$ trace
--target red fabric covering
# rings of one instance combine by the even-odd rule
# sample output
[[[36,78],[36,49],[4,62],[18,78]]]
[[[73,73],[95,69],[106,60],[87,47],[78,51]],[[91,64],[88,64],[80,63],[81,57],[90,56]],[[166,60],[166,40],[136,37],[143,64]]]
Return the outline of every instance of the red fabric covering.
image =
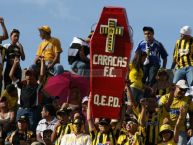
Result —
[[[70,88],[75,88],[75,87],[79,88],[81,93],[81,97],[88,95],[89,91],[89,79],[81,76],[79,75],[73,74],[69,72],[65,72],[65,73],[55,76],[49,78],[45,86],[44,87],[44,91],[50,95],[51,96],[58,96],[61,98],[59,99],[62,105],[63,102],[67,102],[70,98],[68,98],[70,93]]]

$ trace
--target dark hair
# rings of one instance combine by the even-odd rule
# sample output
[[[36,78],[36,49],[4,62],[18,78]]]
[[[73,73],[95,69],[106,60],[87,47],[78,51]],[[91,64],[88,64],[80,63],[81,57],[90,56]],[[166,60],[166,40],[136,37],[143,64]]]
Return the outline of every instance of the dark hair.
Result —
[[[10,84],[6,86],[6,90],[8,94],[9,94],[17,90],[18,89],[14,86],[16,85]]]
[[[14,33],[16,33],[20,35],[20,31],[17,29],[13,29],[10,34],[11,37]]]
[[[159,70],[157,73],[156,79],[158,79],[159,76],[162,75],[166,76],[166,80],[169,80],[170,78],[170,77],[166,70]]]
[[[146,26],[144,28],[143,26],[143,31],[148,31],[152,33],[153,35],[154,33],[154,29],[152,27]]]
[[[174,135],[174,132],[170,130],[168,132],[172,133],[171,134],[170,139],[169,137],[168,141],[172,139]],[[163,141],[162,134],[163,133],[159,134],[162,141]],[[164,131],[163,130],[163,132],[164,132]]]
[[[94,33],[94,30],[91,30],[90,35],[89,33],[88,38],[91,38]]]
[[[74,124],[80,122],[78,123],[83,123],[81,124],[85,123],[85,117],[84,117],[81,115],[80,117],[75,119],[73,118],[71,122]],[[76,121],[77,121],[77,122],[76,123]]]
[[[84,118],[84,114],[83,116],[81,109],[80,111],[80,108],[77,108],[73,110],[70,110],[70,118],[72,122],[74,119],[74,115],[77,113],[79,113],[81,118]]]
[[[45,139],[49,139],[50,138],[53,131],[51,129],[47,129],[43,131],[43,138]]]
[[[111,119],[107,118],[100,118],[99,123],[101,125],[110,125]]]
[[[144,90],[143,98],[155,98],[156,100],[156,97],[154,93],[150,87],[146,87]]]
[[[139,71],[140,67],[141,69],[143,65],[142,60],[142,56],[146,54],[146,53],[141,50],[142,49],[137,49],[135,53],[135,55],[132,61],[132,63],[137,70]]]
[[[55,116],[56,111],[55,110],[54,106],[51,104],[47,104],[43,106],[47,112],[50,112],[48,113],[52,116]]]

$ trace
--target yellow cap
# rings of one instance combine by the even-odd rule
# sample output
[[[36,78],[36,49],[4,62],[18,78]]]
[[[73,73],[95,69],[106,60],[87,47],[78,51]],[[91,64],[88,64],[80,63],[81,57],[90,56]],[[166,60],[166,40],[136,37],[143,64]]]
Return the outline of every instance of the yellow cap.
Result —
[[[51,30],[49,26],[45,25],[46,26],[42,26],[37,29],[42,30],[48,33],[51,33]]]
[[[172,127],[168,124],[163,124],[160,128],[160,134],[164,131],[172,131]]]

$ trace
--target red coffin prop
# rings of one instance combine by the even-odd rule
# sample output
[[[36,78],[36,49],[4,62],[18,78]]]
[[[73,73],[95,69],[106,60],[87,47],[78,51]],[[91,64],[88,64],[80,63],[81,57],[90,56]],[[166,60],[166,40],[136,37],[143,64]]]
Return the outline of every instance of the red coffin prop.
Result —
[[[132,39],[130,33],[129,24],[127,18],[126,12],[124,8],[114,7],[104,7],[100,18],[95,31],[91,39],[91,72],[90,85],[92,102],[91,105],[92,113],[93,117],[119,118],[122,104],[125,84],[125,80],[127,73],[128,68],[128,64],[132,50]]]

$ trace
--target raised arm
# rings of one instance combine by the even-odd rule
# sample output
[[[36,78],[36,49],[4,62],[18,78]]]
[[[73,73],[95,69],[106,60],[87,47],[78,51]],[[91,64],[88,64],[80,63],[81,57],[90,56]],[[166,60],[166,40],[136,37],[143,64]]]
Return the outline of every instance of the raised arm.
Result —
[[[3,34],[4,35],[0,36],[0,42],[9,38],[8,35],[8,33],[6,27],[4,23],[4,20],[1,16],[0,18],[0,23],[2,28]]]
[[[41,61],[40,74],[39,78],[39,82],[42,83],[44,80],[45,73],[45,69],[46,65],[45,67],[45,61],[43,57],[42,56]]]
[[[94,130],[95,128],[92,118],[91,113],[91,94],[90,92],[88,103],[87,116],[87,118],[89,129],[90,132]]]
[[[125,118],[125,116],[127,105],[125,102],[125,100],[123,100],[123,102],[121,110],[121,115],[119,120],[117,124],[115,129],[121,129],[122,123]]]
[[[146,109],[148,104],[146,100],[147,99],[141,99],[140,101],[142,108],[139,122],[141,126],[145,126],[146,116]]]
[[[17,81],[17,79],[14,75],[17,68],[20,62],[19,58],[15,57],[13,65],[10,71],[9,76],[13,82]]]
[[[185,108],[183,105],[180,109],[180,114],[176,123],[174,130],[174,141],[177,142],[178,142],[179,133],[179,129],[185,119],[185,118],[187,111],[186,113]]]
[[[132,92],[130,87],[131,83],[129,79],[128,81],[127,79],[126,84],[127,95],[131,102],[131,105],[135,107],[137,107],[137,104],[135,100]]]

